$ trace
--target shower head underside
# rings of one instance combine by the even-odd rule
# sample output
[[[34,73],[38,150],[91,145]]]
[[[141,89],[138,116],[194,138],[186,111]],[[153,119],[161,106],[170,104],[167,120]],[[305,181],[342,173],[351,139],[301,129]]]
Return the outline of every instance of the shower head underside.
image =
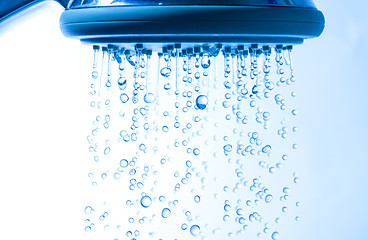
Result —
[[[229,46],[236,46],[240,44],[250,45],[256,43],[264,45],[275,46],[281,44],[288,45],[301,44],[305,39],[317,37],[321,34],[324,28],[324,16],[314,5],[312,1],[306,0],[229,0],[225,1],[213,0],[158,1],[150,0],[137,1],[127,0],[118,0],[106,5],[92,1],[76,1],[69,3],[69,7],[62,15],[60,21],[61,30],[65,36],[77,39],[84,43],[91,44],[105,44],[122,45],[126,47],[133,46],[138,43],[144,43],[146,47],[155,50],[172,43],[181,43],[183,47],[195,44],[204,45],[211,43],[223,43]]]

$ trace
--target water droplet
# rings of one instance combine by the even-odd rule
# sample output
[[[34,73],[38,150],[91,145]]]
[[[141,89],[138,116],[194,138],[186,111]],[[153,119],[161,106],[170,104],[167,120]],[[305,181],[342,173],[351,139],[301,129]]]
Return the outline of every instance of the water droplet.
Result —
[[[169,130],[170,129],[166,126],[163,126],[162,129],[164,132],[168,132]]]
[[[254,85],[252,89],[252,93],[255,94],[257,94],[259,90],[257,85]]]
[[[167,90],[171,89],[171,87],[170,83],[167,83],[164,85],[164,89]]]
[[[290,189],[288,187],[284,187],[283,190],[283,191],[285,194],[290,193]]]
[[[92,73],[92,77],[93,79],[97,79],[98,75],[98,72],[97,71],[93,71]]]
[[[200,150],[198,148],[194,148],[193,151],[194,155],[198,156],[200,154]]]
[[[228,212],[229,210],[230,212],[231,206],[229,204],[225,204],[224,206],[224,210]]]
[[[200,227],[197,225],[192,225],[190,229],[190,233],[194,236],[198,236],[200,232]]]
[[[279,233],[277,232],[273,232],[272,236],[271,236],[273,240],[275,240],[279,239]]]
[[[187,224],[185,223],[184,222],[181,226],[182,229],[185,230],[187,229]]]
[[[197,195],[194,197],[194,201],[197,203],[201,202],[200,201],[200,197],[201,196]]]
[[[124,90],[126,88],[127,84],[127,79],[124,77],[120,77],[118,80],[118,84],[121,90]]]
[[[90,214],[94,212],[94,209],[90,206],[86,206],[84,210],[85,214]]]
[[[231,87],[231,85],[229,81],[225,81],[224,84],[225,88],[230,89]]]
[[[265,202],[267,203],[271,202],[271,201],[273,198],[274,197],[270,194],[268,194],[265,198]]]
[[[164,77],[169,77],[171,73],[172,69],[171,71],[171,68],[167,67],[165,67],[160,70],[160,74]]]
[[[126,159],[122,159],[120,162],[120,166],[123,168],[127,167],[128,165],[128,161]]]
[[[123,92],[120,96],[120,99],[122,103],[126,103],[129,99],[128,95],[124,93]]]
[[[142,197],[140,202],[141,204],[144,208],[148,208],[152,203],[152,202],[151,198],[147,195]]]
[[[168,208],[164,208],[162,211],[161,216],[164,218],[168,218],[171,214],[171,210]]]
[[[267,153],[271,151],[271,146],[269,145],[267,145],[263,147],[262,150],[263,153]]]
[[[106,147],[104,151],[105,156],[106,155],[109,154],[111,150],[110,147]]]
[[[211,64],[210,59],[208,54],[204,54],[202,58],[201,63],[202,68],[206,69],[209,68]]]
[[[224,108],[229,108],[230,106],[230,102],[228,101],[224,101],[222,104]]]
[[[147,103],[151,103],[155,101],[155,97],[154,94],[150,93],[148,93],[144,95],[144,101]]]
[[[203,110],[207,107],[208,101],[208,97],[205,95],[199,95],[196,99],[196,105],[198,109]]]

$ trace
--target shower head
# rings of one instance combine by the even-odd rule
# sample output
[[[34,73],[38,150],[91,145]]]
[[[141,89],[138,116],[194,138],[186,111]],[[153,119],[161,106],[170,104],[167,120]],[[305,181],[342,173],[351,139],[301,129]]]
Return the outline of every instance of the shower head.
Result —
[[[178,0],[112,0],[110,1],[70,1],[66,11],[61,15],[60,24],[61,30],[66,37],[74,38],[88,44],[112,44],[117,45],[122,44],[126,45],[140,43],[144,43],[152,49],[159,48],[170,43],[179,43],[186,45],[213,43],[225,43],[229,46],[239,44],[250,44],[255,43],[272,46],[279,44],[291,45],[300,44],[306,39],[317,37],[321,34],[324,28],[324,17],[311,0]]]

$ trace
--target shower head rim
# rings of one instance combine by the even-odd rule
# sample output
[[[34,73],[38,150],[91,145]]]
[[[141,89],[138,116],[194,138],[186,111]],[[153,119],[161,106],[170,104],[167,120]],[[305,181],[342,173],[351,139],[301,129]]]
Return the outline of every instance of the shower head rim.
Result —
[[[79,8],[64,11],[60,20],[60,27],[65,36],[78,39],[86,43],[95,43],[102,42],[106,43],[161,42],[165,43],[184,42],[217,42],[222,38],[224,42],[232,42],[232,38],[236,43],[251,43],[255,42],[273,44],[279,43],[292,44],[301,44],[304,39],[318,37],[324,29],[324,18],[322,13],[316,9],[306,8],[280,7],[245,6],[142,6],[112,6],[107,7]]]

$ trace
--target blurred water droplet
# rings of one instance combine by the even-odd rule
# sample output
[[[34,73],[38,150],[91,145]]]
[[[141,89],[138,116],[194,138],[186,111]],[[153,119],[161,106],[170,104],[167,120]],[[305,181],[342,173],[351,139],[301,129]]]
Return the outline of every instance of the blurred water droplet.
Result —
[[[90,214],[94,212],[94,210],[91,206],[87,206],[87,208],[86,206],[84,210],[85,214]]]
[[[265,202],[267,203],[271,202],[271,201],[273,198],[274,197],[270,194],[268,194],[265,198]]]
[[[197,225],[192,225],[190,229],[190,233],[194,236],[198,236],[200,232],[200,227]]]
[[[273,232],[272,237],[271,235],[272,239],[273,240],[275,240],[279,239],[279,233],[277,232]]]
[[[198,156],[200,154],[200,150],[198,148],[194,148],[193,151],[194,155]]]
[[[263,147],[262,150],[263,153],[267,153],[271,151],[271,146],[269,145],[267,145]]]

